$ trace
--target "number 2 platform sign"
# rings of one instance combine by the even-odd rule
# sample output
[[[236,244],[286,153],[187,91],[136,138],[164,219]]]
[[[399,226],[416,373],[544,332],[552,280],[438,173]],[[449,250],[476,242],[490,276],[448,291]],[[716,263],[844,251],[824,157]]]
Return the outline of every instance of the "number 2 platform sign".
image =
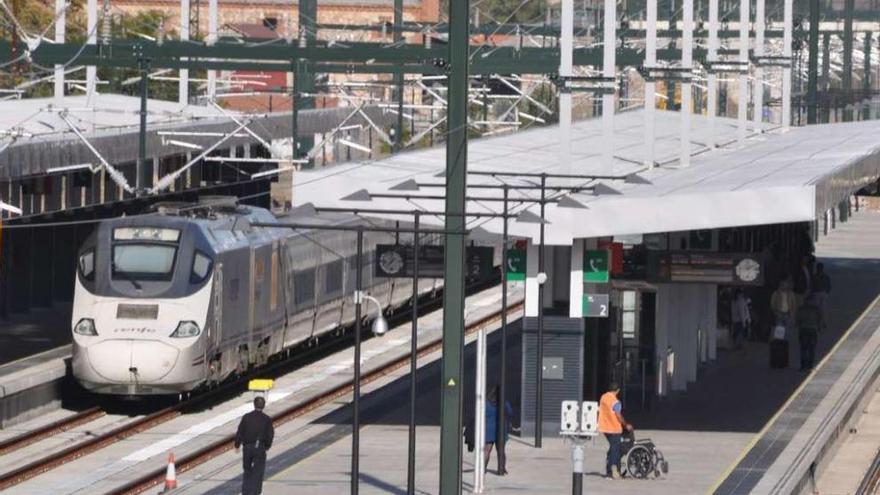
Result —
[[[590,318],[607,318],[609,315],[609,294],[585,294],[583,297],[583,316]]]

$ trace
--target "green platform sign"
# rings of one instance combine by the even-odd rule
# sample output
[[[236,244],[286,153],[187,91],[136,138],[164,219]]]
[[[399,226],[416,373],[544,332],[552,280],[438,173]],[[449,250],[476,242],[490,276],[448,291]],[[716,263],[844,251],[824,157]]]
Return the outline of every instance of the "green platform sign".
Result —
[[[510,249],[507,252],[507,281],[524,281],[526,278],[526,268],[527,254],[526,250]]]
[[[609,280],[609,260],[610,254],[608,250],[587,250],[584,255],[583,270],[583,276],[584,282],[593,283],[607,283]]]

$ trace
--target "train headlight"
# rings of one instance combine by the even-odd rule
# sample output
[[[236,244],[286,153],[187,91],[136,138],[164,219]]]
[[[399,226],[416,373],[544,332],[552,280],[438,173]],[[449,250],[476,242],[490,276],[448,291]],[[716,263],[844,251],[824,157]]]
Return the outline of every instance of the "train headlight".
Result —
[[[98,335],[95,327],[94,320],[90,318],[81,318],[73,328],[74,333],[82,335],[91,336],[96,336]]]
[[[200,328],[195,322],[191,321],[181,321],[178,326],[175,330],[169,337],[176,338],[185,338],[198,336],[200,333]]]

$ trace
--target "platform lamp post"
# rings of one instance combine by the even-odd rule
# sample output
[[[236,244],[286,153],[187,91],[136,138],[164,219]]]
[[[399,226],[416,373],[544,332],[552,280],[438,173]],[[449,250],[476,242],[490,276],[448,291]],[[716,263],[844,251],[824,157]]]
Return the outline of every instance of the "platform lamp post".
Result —
[[[353,367],[354,371],[353,382],[352,423],[351,488],[351,495],[357,495],[359,490],[359,461],[360,401],[361,361],[362,327],[362,304],[365,299],[371,300],[377,307],[377,314],[373,322],[372,329],[374,334],[380,336],[388,332],[388,323],[383,317],[381,305],[378,300],[363,293],[363,244],[364,228],[357,228],[356,269],[356,281],[354,297],[355,305],[355,345]]]
[[[499,393],[496,399],[500,405],[497,409],[496,440],[500,447],[500,451],[506,452],[506,432],[505,428],[507,419],[506,404],[507,344],[507,331],[508,267],[508,251],[509,234],[508,230],[509,194],[508,184],[503,185],[503,211],[504,215],[502,231],[502,267],[501,274],[502,288],[501,335],[501,356],[499,384]]]
[[[536,371],[536,405],[535,428],[535,448],[542,448],[543,426],[543,363],[544,329],[544,305],[546,276],[545,271],[545,216],[546,174],[541,174],[541,194],[539,228],[538,273],[538,299],[537,342]]]

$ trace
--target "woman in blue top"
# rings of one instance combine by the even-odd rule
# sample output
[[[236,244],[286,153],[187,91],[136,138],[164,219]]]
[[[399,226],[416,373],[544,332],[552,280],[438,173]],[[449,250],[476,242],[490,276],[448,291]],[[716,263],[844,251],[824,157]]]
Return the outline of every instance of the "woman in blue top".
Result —
[[[513,410],[510,404],[505,401],[505,415],[504,438],[502,442],[498,441],[497,429],[498,423],[498,398],[501,387],[495,386],[490,392],[486,406],[486,417],[485,440],[484,452],[486,469],[488,468],[491,452],[494,444],[497,452],[498,462],[498,467],[497,474],[502,475],[507,475],[506,464],[505,445],[507,441],[510,428],[510,419],[513,414]]]

